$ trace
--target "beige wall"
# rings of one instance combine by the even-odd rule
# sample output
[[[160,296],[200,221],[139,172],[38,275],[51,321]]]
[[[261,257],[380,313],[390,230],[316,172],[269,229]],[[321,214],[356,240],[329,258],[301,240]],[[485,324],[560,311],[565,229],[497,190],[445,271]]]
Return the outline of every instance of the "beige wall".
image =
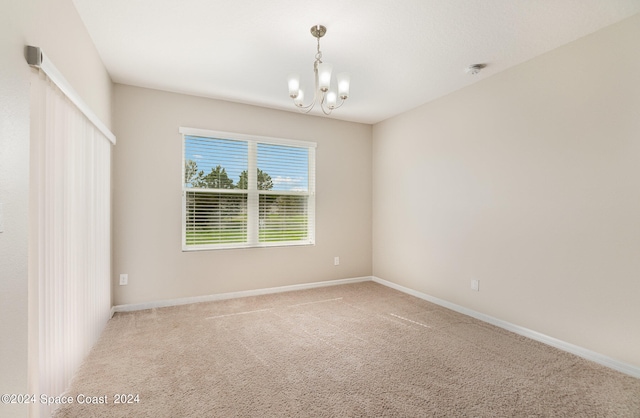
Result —
[[[637,48],[640,37],[640,14],[636,16],[414,110],[373,126],[373,209],[373,271],[376,276],[635,365],[640,366],[640,59]],[[470,291],[470,280],[480,279],[480,292]]]
[[[113,274],[129,273],[129,285],[120,287],[114,276],[114,304],[130,304],[356,277],[371,275],[371,126],[165,92],[116,84],[114,113],[118,142],[114,155],[114,249]],[[317,167],[316,246],[181,252],[181,135],[177,132],[180,126],[317,142],[316,161]],[[333,266],[333,256],[340,256],[340,266]]]
[[[0,233],[0,393],[28,393],[28,308],[29,238],[29,127],[30,123],[29,84],[31,70],[24,58],[24,46],[29,44],[41,47],[67,79],[109,127],[111,123],[111,81],[91,41],[70,0],[49,1],[39,0],[3,0],[0,5],[0,201],[4,206],[4,232]],[[27,408],[0,404],[0,416],[27,416]]]

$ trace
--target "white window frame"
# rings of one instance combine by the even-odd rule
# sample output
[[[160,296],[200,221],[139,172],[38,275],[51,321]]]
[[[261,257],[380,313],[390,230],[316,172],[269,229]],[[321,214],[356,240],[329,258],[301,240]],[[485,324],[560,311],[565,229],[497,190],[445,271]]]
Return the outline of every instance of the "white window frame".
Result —
[[[182,220],[182,251],[190,251],[263,247],[302,246],[315,245],[315,174],[316,170],[315,157],[317,145],[315,142],[251,135],[186,127],[180,127],[182,151],[181,167],[182,208],[181,212]],[[247,168],[248,186],[247,192],[234,189],[225,190],[225,193],[240,193],[247,194],[247,241],[242,243],[233,243],[190,245],[186,245],[187,220],[187,192],[189,188],[185,187],[185,136],[194,136],[206,138],[234,140],[246,142],[248,146],[248,164]],[[257,147],[258,143],[303,148],[308,150],[308,192],[269,190],[258,190],[255,177],[257,172]],[[307,196],[307,239],[294,241],[259,242],[259,210],[258,203],[260,194],[288,195]]]

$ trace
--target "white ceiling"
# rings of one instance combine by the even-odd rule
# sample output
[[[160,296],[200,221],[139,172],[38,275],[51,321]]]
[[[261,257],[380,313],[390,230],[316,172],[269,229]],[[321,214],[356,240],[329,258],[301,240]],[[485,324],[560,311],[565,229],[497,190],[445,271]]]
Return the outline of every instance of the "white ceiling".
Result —
[[[114,82],[251,104],[296,112],[288,95],[286,79],[289,73],[298,72],[309,98],[317,40],[309,32],[311,26],[321,24],[327,27],[327,33],[321,40],[323,61],[333,64],[334,72],[348,72],[351,76],[351,95],[344,106],[333,113],[331,117],[365,123],[375,123],[447,94],[640,12],[640,0],[327,0],[321,1],[286,0],[73,0]],[[475,77],[466,73],[464,68],[476,63],[486,63],[488,67]]]

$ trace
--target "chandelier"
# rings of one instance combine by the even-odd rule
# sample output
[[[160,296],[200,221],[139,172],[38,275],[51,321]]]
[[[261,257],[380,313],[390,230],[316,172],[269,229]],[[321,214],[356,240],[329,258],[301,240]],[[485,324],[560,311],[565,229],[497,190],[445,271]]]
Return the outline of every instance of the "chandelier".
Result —
[[[291,74],[288,79],[289,96],[292,98],[295,105],[301,112],[306,113],[310,112],[318,101],[324,114],[329,115],[333,110],[342,106],[349,95],[349,86],[350,78],[348,74],[344,73],[336,74],[338,91],[331,90],[331,81],[332,65],[327,63],[322,63],[322,53],[320,50],[320,38],[326,34],[326,27],[319,25],[311,26],[310,32],[317,40],[317,52],[315,56],[314,71],[315,87],[313,101],[307,105],[304,104],[304,94],[300,87],[300,79],[298,74]],[[340,104],[336,103],[340,97]]]

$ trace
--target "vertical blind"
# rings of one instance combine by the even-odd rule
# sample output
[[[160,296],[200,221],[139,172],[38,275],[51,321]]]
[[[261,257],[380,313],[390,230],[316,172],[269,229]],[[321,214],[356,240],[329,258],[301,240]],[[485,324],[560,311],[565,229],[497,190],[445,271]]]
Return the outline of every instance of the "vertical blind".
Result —
[[[30,297],[37,308],[29,313],[37,314],[37,318],[30,318],[32,343],[30,359],[31,377],[30,387],[33,393],[59,396],[67,389],[72,377],[98,338],[110,316],[111,196],[110,184],[111,142],[87,118],[43,73],[32,74],[31,85],[31,138],[32,142],[31,195],[32,204],[31,223],[34,228],[30,242],[34,268],[30,277]],[[30,416],[50,416],[52,406],[35,403]]]
[[[308,142],[249,136],[229,133],[180,128],[183,138],[183,250],[283,245],[306,245],[315,243],[315,143]]]

